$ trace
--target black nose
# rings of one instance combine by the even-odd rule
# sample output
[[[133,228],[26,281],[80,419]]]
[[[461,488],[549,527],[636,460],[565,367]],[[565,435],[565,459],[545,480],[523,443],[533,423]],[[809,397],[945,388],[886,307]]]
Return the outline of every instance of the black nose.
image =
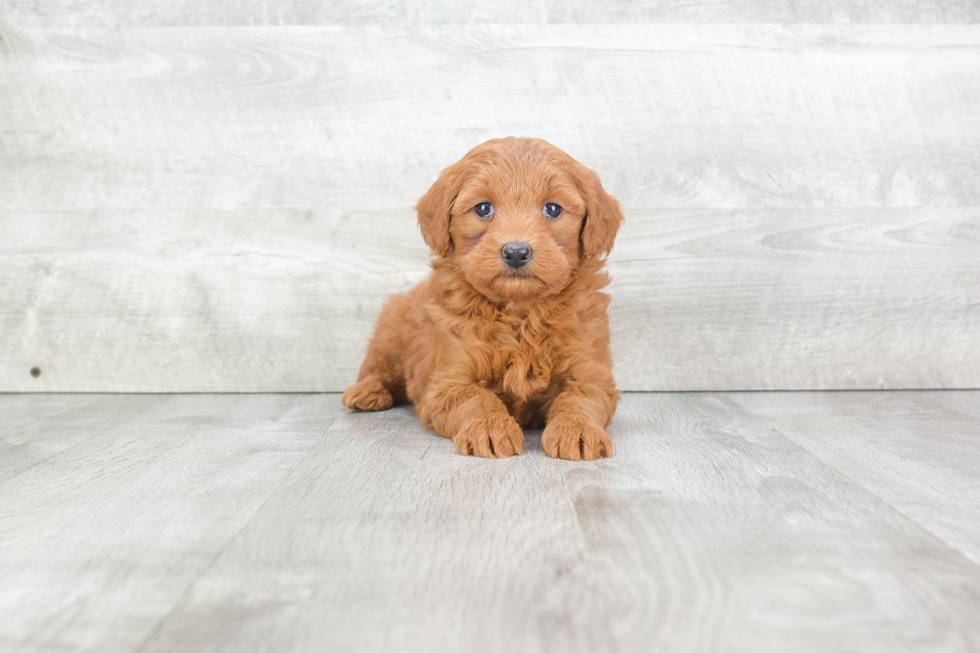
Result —
[[[532,256],[532,250],[528,244],[521,242],[506,243],[501,250],[501,255],[504,261],[512,268],[518,268],[522,267],[528,263]]]

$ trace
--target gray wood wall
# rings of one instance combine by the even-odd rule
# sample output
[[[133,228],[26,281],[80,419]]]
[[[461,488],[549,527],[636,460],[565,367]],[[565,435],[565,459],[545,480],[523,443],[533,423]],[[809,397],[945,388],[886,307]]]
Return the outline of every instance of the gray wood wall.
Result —
[[[543,136],[596,170],[626,209],[627,221],[610,261],[616,379],[623,390],[934,388],[980,387],[980,24],[980,2],[731,1],[687,2],[401,2],[227,1],[207,2],[0,0],[0,391],[338,391],[352,381],[382,299],[425,276],[428,256],[410,209],[442,168],[485,139],[506,135]]]

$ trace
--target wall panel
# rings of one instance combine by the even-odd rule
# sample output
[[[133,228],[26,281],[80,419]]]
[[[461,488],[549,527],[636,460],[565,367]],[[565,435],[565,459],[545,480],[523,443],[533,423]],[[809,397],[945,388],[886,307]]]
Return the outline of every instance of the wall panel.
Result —
[[[486,138],[511,134],[543,136],[594,168],[626,208],[627,223],[611,259],[614,345],[619,383],[625,390],[980,387],[980,184],[980,27],[965,25],[576,25],[251,27],[83,29],[27,29],[7,24],[0,36],[0,390],[263,391],[341,390],[352,377],[383,296],[408,287],[425,274],[427,256],[410,208],[443,167]]]

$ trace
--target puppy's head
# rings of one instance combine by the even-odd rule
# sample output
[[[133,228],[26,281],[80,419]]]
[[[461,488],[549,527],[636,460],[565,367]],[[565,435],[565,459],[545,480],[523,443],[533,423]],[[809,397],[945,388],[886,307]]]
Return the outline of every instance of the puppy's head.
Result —
[[[419,201],[416,208],[423,237],[438,256],[452,258],[458,271],[482,294],[495,301],[528,299],[552,294],[564,288],[583,261],[597,259],[610,251],[623,217],[618,202],[603,189],[596,174],[559,149],[539,139],[507,138],[492,140],[475,147],[458,162],[444,170],[430,190]]]

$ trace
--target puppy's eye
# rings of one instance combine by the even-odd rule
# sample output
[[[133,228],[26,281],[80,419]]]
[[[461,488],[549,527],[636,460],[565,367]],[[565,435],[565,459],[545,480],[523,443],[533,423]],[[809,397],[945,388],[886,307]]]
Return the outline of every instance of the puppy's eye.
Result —
[[[560,217],[563,211],[562,207],[553,203],[549,203],[544,206],[543,210],[543,214],[547,217],[553,219]]]
[[[488,202],[481,202],[474,207],[474,211],[478,217],[482,218],[486,218],[490,217],[494,213],[494,209],[492,204]]]

